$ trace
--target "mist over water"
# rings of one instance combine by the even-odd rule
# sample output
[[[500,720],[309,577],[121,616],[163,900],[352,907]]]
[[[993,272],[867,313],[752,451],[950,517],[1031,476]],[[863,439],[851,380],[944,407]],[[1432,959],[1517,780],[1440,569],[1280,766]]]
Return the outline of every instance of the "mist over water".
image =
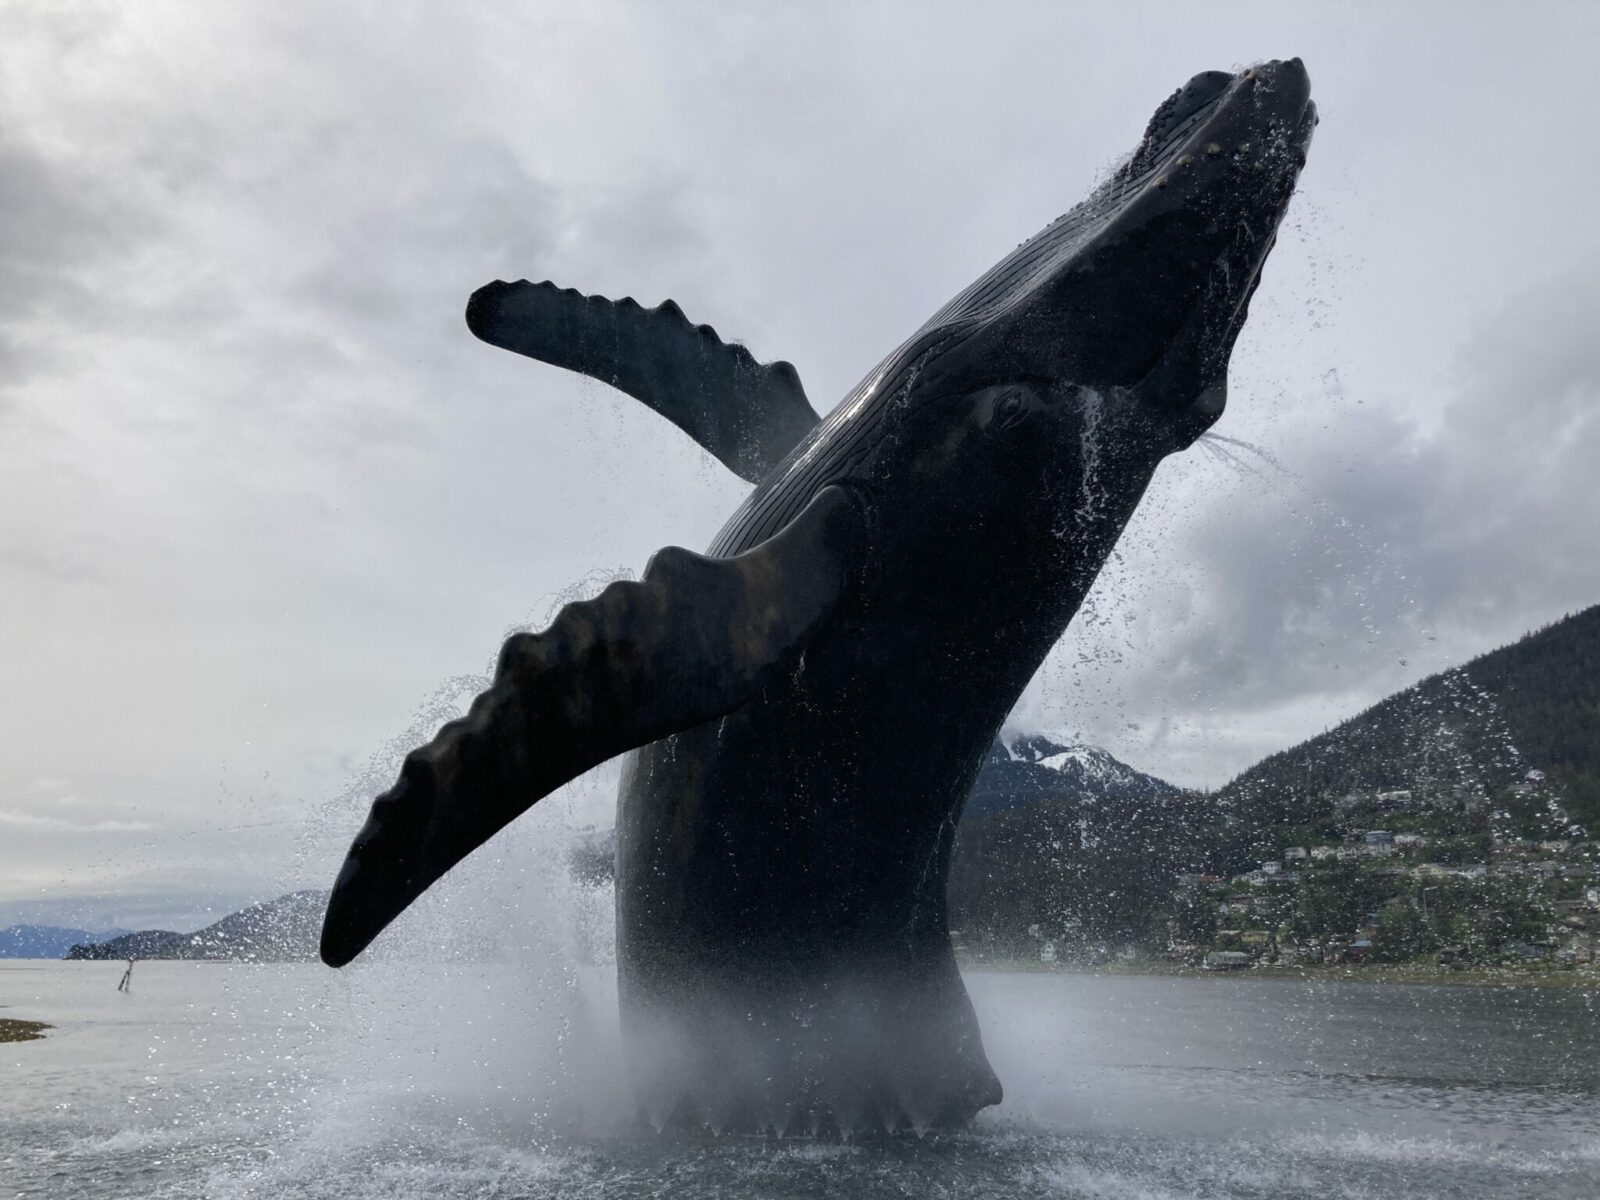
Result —
[[[968,974],[989,1054],[1008,1092],[964,1133],[841,1141],[660,1135],[638,1118],[622,1070],[609,942],[611,892],[575,881],[563,858],[573,839],[554,806],[430,894],[354,967],[139,962],[130,996],[115,992],[122,963],[0,963],[0,998],[8,1015],[54,1022],[46,1041],[0,1047],[0,1191],[19,1196],[393,1197],[698,1196],[1391,1196],[1408,1188],[1424,1195],[1589,1197],[1600,1174],[1600,999],[1587,991],[989,973]]]

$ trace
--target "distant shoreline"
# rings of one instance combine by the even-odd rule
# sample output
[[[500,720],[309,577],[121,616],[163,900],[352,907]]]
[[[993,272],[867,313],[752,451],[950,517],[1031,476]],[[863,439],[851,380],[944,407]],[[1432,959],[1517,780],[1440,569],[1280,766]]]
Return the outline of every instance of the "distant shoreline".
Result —
[[[1267,965],[1233,970],[1208,970],[1186,964],[1146,960],[1097,964],[1069,963],[1046,964],[1027,960],[980,961],[964,960],[959,963],[964,970],[1028,974],[1049,974],[1101,977],[1162,977],[1196,979],[1231,979],[1257,982],[1286,981],[1500,987],[1578,988],[1600,990],[1600,967],[1563,969],[1538,966],[1453,968],[1428,964],[1312,964],[1288,966]]]
[[[1249,981],[1254,982],[1308,981],[1337,983],[1393,984],[1600,990],[1600,964],[1567,969],[1540,965],[1494,967],[1482,966],[1455,968],[1423,963],[1397,964],[1309,964],[1288,966],[1264,965],[1232,970],[1208,970],[1187,964],[1152,960],[1101,963],[1063,962],[1049,964],[1027,959],[985,960],[958,958],[961,971],[1089,977],[1135,977]],[[178,962],[198,966],[252,966],[303,965],[317,960],[151,959],[140,962]],[[35,1032],[12,1033],[10,1027],[53,1028],[46,1023],[0,1018],[0,1043],[42,1036]],[[8,969],[19,969],[15,964],[30,963],[25,969],[39,969],[39,965],[77,961],[75,960],[3,960]]]

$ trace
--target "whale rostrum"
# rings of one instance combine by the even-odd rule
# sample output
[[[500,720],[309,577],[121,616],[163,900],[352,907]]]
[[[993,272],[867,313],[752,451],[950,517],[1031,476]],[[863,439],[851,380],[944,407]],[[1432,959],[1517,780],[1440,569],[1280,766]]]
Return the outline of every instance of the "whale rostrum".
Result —
[[[945,881],[960,809],[1003,720],[1074,615],[1163,458],[1190,445],[1225,411],[1227,364],[1302,166],[1317,117],[1304,67],[1297,58],[1196,76],[1158,108],[1134,152],[1085,201],[1029,239],[942,308],[819,421],[788,363],[761,364],[667,302],[654,310],[530,282],[488,284],[470,298],[467,324],[484,341],[606,382],[643,401],[756,486],[703,555],[672,547],[657,553],[642,577],[562,610],[547,630],[508,641],[489,691],[406,760],[395,787],[377,799],[337,878],[323,929],[322,955],[333,966],[347,964],[432,883],[537,800],[596,764],[626,752],[617,813],[617,960],[624,1044],[641,1109],[659,1125],[787,1132],[957,1125],[1002,1097],[955,961],[946,920]]]

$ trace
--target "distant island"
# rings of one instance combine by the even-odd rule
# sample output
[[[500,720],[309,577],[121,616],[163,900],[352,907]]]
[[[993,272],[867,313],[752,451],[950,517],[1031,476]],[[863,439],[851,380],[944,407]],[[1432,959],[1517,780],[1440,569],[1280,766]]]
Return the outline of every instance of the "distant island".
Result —
[[[139,931],[96,942],[72,945],[64,956],[71,960],[155,959],[272,962],[312,960],[316,958],[320,926],[327,899],[325,891],[305,890],[247,907],[193,933],[158,930]]]

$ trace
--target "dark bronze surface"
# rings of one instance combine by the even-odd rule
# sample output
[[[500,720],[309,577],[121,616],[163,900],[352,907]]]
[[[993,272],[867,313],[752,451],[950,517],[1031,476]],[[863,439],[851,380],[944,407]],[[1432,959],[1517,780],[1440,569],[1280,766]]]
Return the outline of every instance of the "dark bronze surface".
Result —
[[[1163,457],[1192,443],[1224,411],[1228,359],[1299,172],[1316,118],[1304,67],[1293,60],[1198,76],[1158,109],[1133,156],[1084,202],[1015,250],[895,350],[825,419],[817,423],[788,364],[763,366],[668,306],[652,310],[525,283],[488,285],[468,306],[471,329],[495,344],[611,382],[660,411],[757,486],[702,557],[664,550],[642,580],[565,610],[547,633],[509,643],[493,691],[408,761],[398,786],[377,801],[336,886],[324,934],[324,958],[345,963],[438,876],[541,796],[602,759],[635,747],[618,804],[618,964],[624,1035],[642,1107],[658,1123],[723,1128],[848,1129],[960,1123],[1001,1097],[949,944],[943,891],[953,835],[967,792],[1008,711],[1073,616]]]

